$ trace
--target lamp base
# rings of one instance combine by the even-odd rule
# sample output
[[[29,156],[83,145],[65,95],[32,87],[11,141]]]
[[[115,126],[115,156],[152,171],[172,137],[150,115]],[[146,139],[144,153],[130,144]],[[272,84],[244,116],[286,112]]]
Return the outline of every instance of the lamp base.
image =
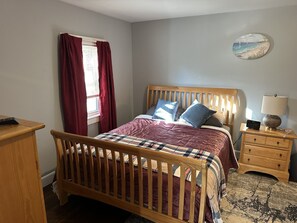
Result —
[[[281,119],[280,117],[276,115],[272,115],[266,114],[263,119],[263,124],[269,128],[269,130],[276,130],[278,126],[282,125],[281,124]]]

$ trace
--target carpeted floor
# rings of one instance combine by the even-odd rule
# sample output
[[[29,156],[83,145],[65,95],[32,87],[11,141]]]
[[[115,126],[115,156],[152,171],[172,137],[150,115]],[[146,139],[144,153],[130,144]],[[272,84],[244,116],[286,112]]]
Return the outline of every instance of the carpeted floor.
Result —
[[[252,173],[249,173],[241,175],[234,172],[230,172],[227,188],[227,196],[222,201],[221,208],[224,222],[229,223],[237,222],[244,223],[290,223],[297,222],[297,183],[293,182],[289,182],[288,184],[280,182],[269,176]]]
[[[234,171],[230,171],[227,186],[227,196],[223,198],[221,205],[222,216],[224,223],[297,223],[297,183],[294,182],[284,183],[278,181],[272,177],[257,173],[249,173],[241,175]],[[134,215],[130,216],[125,223],[151,223],[147,220]]]

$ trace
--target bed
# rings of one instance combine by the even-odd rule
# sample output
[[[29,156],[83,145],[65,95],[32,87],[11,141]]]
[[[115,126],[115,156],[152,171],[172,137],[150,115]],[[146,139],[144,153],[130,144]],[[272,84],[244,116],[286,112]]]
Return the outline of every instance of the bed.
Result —
[[[69,194],[79,195],[98,200],[103,202],[126,210],[156,222],[222,222],[219,207],[220,200],[224,196],[228,172],[230,168],[237,168],[237,162],[235,157],[231,138],[235,113],[237,108],[237,89],[164,86],[149,85],[147,89],[147,101],[146,106],[148,111],[155,106],[162,100],[178,102],[179,107],[185,111],[197,100],[202,104],[222,117],[223,127],[217,127],[210,125],[204,125],[199,128],[194,128],[187,122],[180,122],[176,120],[170,122],[153,118],[150,114],[137,116],[134,120],[111,131],[92,138],[51,130],[55,141],[57,154],[57,193],[61,204],[65,203]]]

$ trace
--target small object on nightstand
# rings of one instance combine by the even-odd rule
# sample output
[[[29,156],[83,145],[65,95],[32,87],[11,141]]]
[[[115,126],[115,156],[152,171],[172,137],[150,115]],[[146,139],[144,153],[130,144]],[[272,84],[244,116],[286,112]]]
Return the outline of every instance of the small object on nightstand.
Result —
[[[6,125],[13,124],[14,125],[19,124],[17,120],[16,121],[15,117],[8,117],[6,118],[1,118],[0,121],[0,125]]]
[[[242,133],[242,138],[238,173],[243,174],[249,171],[256,171],[264,173],[269,174],[275,177],[280,181],[284,182],[288,182],[289,176],[289,172],[288,172],[292,147],[294,139],[297,139],[297,135],[295,134],[293,130],[267,130],[267,127],[262,125],[259,130],[256,130],[248,128],[245,123],[242,123],[240,129]]]
[[[257,130],[261,129],[260,128],[261,123],[258,121],[251,120],[247,120],[246,126],[251,129]]]

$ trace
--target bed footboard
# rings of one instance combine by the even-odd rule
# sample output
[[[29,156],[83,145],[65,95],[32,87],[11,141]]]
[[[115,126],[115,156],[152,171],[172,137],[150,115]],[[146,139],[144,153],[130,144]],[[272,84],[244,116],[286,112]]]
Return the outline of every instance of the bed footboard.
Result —
[[[55,141],[57,156],[57,190],[61,205],[67,202],[67,195],[70,194],[78,195],[98,200],[105,203],[118,207],[156,222],[195,222],[204,223],[206,204],[207,165],[205,160],[199,160],[175,155],[162,152],[143,149],[128,145],[81,136],[52,130],[51,133]],[[197,194],[196,176],[200,172],[202,181],[198,191],[200,197],[199,206],[199,211],[195,201]],[[173,169],[179,166],[180,172],[180,177],[176,178],[173,173]],[[174,210],[173,204],[178,199],[178,211]],[[185,177],[191,174],[191,179],[189,182]],[[147,164],[146,168],[143,165],[143,159]]]

